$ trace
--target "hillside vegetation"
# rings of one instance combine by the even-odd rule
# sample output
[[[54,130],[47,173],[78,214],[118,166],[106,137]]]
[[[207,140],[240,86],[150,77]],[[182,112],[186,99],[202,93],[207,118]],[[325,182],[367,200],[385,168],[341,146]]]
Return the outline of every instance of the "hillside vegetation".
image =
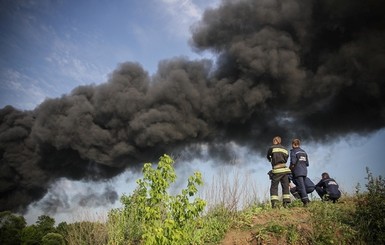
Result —
[[[354,225],[355,203],[355,198],[344,197],[340,202],[335,204],[327,202],[314,201],[306,208],[302,207],[302,203],[298,201],[294,201],[290,208],[272,209],[268,206],[264,207],[260,206],[241,211],[233,220],[231,228],[227,232],[224,238],[218,243],[227,245],[234,244],[355,244],[358,237],[357,229]]]
[[[294,200],[288,208],[279,207],[273,210],[268,202],[251,201],[239,211],[236,207],[234,199],[223,199],[219,202],[209,203],[205,200],[196,196],[199,186],[203,184],[200,173],[196,172],[188,178],[186,188],[176,195],[171,195],[168,190],[177,177],[173,167],[173,161],[169,156],[163,155],[155,168],[152,164],[145,164],[143,170],[143,179],[137,180],[137,187],[132,194],[121,196],[122,208],[110,210],[107,220],[95,222],[85,221],[68,224],[63,222],[54,227],[55,221],[51,217],[44,215],[39,217],[36,224],[27,226],[24,217],[7,212],[0,212],[0,244],[5,245],[9,244],[78,245],[86,244],[105,245],[147,244],[145,245],[216,244],[232,245],[237,244],[385,244],[385,182],[381,176],[375,177],[367,168],[367,183],[364,190],[360,190],[360,185],[356,187],[356,194],[351,196],[345,195],[337,203],[323,202],[318,199],[313,199],[308,207],[303,207],[300,201]],[[233,186],[228,186],[228,192],[234,193]],[[221,187],[222,194],[227,191]]]

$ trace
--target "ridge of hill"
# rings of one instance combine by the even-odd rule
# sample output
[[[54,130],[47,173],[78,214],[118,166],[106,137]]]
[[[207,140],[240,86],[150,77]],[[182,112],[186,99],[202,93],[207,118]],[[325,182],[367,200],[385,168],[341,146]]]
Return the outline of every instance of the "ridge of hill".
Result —
[[[308,207],[302,207],[302,203],[297,200],[294,201],[289,208],[284,208],[272,209],[269,207],[256,207],[252,208],[236,219],[236,220],[220,243],[222,245],[265,244],[337,244],[348,244],[353,241],[355,233],[352,222],[355,209],[353,198],[346,197],[337,203],[323,202],[319,200],[315,200],[310,203]]]

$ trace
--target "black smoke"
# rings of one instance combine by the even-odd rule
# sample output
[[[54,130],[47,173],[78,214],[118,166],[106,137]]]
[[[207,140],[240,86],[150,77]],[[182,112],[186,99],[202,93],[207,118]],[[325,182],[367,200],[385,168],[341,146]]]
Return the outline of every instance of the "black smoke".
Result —
[[[208,145],[210,156],[224,162],[234,157],[233,143],[247,147],[256,153],[264,154],[273,136],[280,135],[287,141],[294,137],[320,143],[340,138],[352,133],[365,135],[382,129],[385,125],[385,2],[372,0],[364,1],[353,0],[265,1],[223,1],[219,7],[206,10],[201,21],[192,27],[191,47],[197,51],[210,51],[216,54],[217,60],[191,60],[181,57],[160,61],[157,73],[151,78],[139,63],[131,62],[120,64],[105,84],[76,87],[71,93],[55,99],[48,99],[32,111],[20,111],[10,106],[0,109],[0,151],[1,155],[0,176],[1,210],[24,211],[29,204],[42,198],[51,184],[60,177],[77,180],[106,180],[129,168],[136,169],[144,162],[152,161],[164,153],[172,153],[185,158],[200,156],[200,144]],[[116,195],[106,198],[112,202],[116,199]],[[90,204],[85,199],[79,198],[84,205]],[[109,189],[106,193],[115,193]]]

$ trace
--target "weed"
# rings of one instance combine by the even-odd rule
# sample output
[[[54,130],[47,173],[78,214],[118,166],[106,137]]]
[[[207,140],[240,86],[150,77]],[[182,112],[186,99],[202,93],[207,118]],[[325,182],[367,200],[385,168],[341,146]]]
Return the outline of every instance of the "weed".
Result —
[[[311,221],[313,226],[313,233],[312,240],[314,244],[351,244],[354,240],[355,234],[355,230],[349,225],[353,217],[351,215],[352,213],[349,206],[345,205],[341,205],[328,202],[313,202],[313,205],[310,207],[311,211],[312,217]]]
[[[365,241],[369,244],[385,244],[385,232],[384,234],[385,226],[385,181],[382,176],[374,177],[367,167],[367,178],[368,183],[366,185],[367,189],[367,193],[357,193],[357,204],[355,216],[355,222],[359,235],[358,233],[359,238]]]
[[[202,240],[206,244],[217,244],[224,236],[230,227],[232,223],[232,215],[229,210],[222,206],[217,206],[208,211],[208,213],[203,218],[203,225],[199,232],[202,234]]]

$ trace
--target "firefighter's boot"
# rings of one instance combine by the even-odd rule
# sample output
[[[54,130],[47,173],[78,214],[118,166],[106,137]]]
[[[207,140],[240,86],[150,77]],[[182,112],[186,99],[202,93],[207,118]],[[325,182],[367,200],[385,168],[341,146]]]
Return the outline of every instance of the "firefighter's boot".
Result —
[[[271,203],[273,209],[278,207],[278,201],[274,200],[272,200]]]

